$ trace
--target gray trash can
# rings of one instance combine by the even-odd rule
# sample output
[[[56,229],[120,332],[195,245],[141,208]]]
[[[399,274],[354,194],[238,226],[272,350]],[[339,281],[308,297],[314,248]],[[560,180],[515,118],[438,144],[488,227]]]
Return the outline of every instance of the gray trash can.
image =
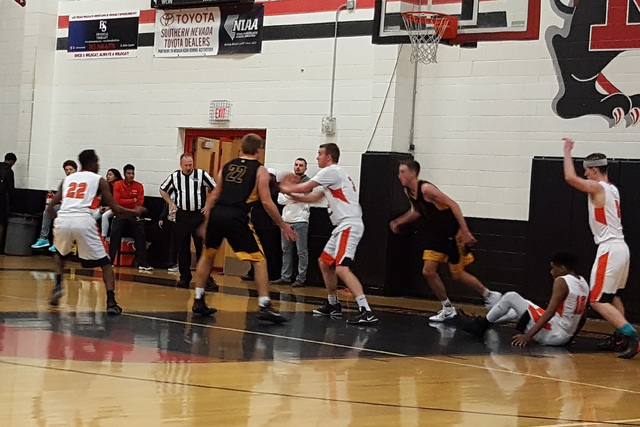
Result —
[[[40,220],[38,216],[34,215],[10,213],[8,220],[5,246],[4,250],[7,255],[18,255],[27,256],[31,255],[31,246],[36,236],[37,230]]]

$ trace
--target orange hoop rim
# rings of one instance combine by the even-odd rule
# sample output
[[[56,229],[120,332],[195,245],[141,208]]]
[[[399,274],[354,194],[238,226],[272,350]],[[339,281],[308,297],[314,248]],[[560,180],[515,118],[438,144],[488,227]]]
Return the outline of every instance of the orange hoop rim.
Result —
[[[447,27],[452,20],[453,16],[451,15],[436,12],[420,11],[407,11],[400,13],[404,18],[411,22],[421,24],[434,24],[438,21],[443,20],[447,20]]]

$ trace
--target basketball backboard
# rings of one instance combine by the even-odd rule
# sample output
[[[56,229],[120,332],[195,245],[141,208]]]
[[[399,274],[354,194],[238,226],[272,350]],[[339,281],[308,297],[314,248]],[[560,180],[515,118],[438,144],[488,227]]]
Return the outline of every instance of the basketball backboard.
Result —
[[[373,42],[379,44],[410,43],[401,16],[401,12],[416,10],[444,13],[458,17],[458,35],[453,43],[458,44],[476,41],[497,40],[522,40],[537,39],[539,35],[540,11],[540,0],[376,0],[375,7],[374,30]]]

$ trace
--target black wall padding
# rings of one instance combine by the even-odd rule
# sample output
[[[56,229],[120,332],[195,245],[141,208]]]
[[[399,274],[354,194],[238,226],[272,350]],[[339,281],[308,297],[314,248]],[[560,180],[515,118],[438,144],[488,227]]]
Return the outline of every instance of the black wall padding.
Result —
[[[311,286],[324,287],[324,282],[318,264],[318,260],[326,243],[331,235],[333,228],[326,208],[318,208],[312,207],[310,210],[310,215],[308,239],[308,249],[309,263],[307,273],[307,285]],[[297,273],[296,269],[293,273]]]
[[[562,159],[534,158],[532,166],[530,193],[526,276],[522,278],[526,285],[521,292],[523,296],[539,304],[545,302],[550,295],[552,282],[549,272],[549,257],[553,252],[571,250],[571,233],[574,191],[564,180]]]
[[[638,183],[640,179],[640,161],[634,160],[626,160],[620,162],[620,169],[617,183],[619,187],[621,198],[621,214],[625,237],[630,250],[631,260],[631,266],[626,289],[622,299],[625,306],[627,319],[636,322],[640,321],[640,201],[640,193],[638,190]]]
[[[406,283],[408,247],[405,243],[407,236],[396,236],[389,230],[389,222],[410,209],[410,204],[397,177],[400,160],[413,158],[409,153],[385,152],[366,152],[362,155],[359,198],[363,211],[363,218],[365,229],[363,237],[358,248],[354,270],[364,286],[367,293],[390,295],[397,295],[399,291],[398,284]]]
[[[474,263],[468,267],[468,271],[480,279],[489,289],[503,292],[512,291],[521,292],[526,285],[524,280],[526,267],[527,233],[527,222],[521,221],[475,218],[465,218],[470,230],[478,242],[473,251],[475,259]]]

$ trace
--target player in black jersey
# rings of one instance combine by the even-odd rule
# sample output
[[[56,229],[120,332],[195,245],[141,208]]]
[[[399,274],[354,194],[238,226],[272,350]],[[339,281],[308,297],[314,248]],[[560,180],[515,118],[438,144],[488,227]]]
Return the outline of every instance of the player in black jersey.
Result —
[[[260,311],[257,318],[277,323],[286,321],[281,314],[273,308],[269,298],[267,264],[262,247],[249,218],[249,208],[251,203],[260,200],[266,211],[278,226],[287,239],[296,241],[297,235],[290,225],[283,221],[271,197],[269,190],[270,175],[265,167],[258,161],[260,149],[264,148],[264,140],[256,134],[248,134],[242,138],[242,156],[229,161],[220,171],[217,178],[217,185],[208,197],[204,212],[208,218],[205,239],[205,248],[198,264],[195,276],[196,282],[196,296],[192,310],[195,313],[206,316],[215,313],[217,309],[207,306],[204,299],[204,286],[209,275],[216,252],[225,237],[239,259],[251,262],[254,269],[254,277],[258,290]]]
[[[411,210],[390,222],[390,228],[396,234],[400,232],[401,225],[420,219],[426,222],[426,235],[423,242],[423,274],[435,295],[442,304],[443,308],[439,313],[429,318],[430,321],[441,322],[456,316],[456,311],[449,301],[444,285],[437,272],[438,263],[448,263],[453,279],[461,282],[484,297],[485,303],[489,309],[500,300],[502,294],[488,290],[476,277],[463,270],[474,261],[470,248],[477,242],[468,227],[458,204],[439,190],[436,186],[426,181],[419,180],[420,164],[414,160],[404,160],[400,162],[398,177],[411,203]],[[511,316],[516,313],[510,313],[505,316]],[[510,320],[506,317],[500,321]]]

